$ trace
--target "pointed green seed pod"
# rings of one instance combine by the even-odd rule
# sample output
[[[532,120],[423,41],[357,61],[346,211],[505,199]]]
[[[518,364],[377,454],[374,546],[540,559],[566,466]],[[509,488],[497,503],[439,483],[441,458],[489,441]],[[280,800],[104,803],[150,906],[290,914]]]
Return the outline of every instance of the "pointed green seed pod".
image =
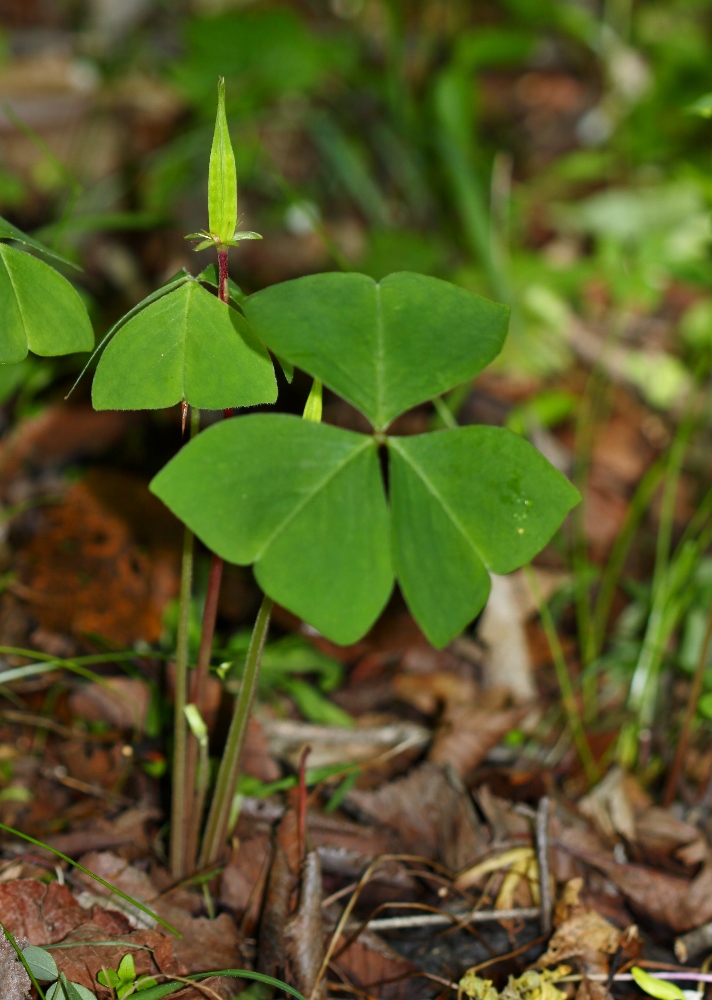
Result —
[[[208,199],[210,233],[225,245],[233,239],[237,223],[237,182],[235,160],[228,128],[225,109],[225,78],[220,78],[218,85],[218,106],[209,166]]]

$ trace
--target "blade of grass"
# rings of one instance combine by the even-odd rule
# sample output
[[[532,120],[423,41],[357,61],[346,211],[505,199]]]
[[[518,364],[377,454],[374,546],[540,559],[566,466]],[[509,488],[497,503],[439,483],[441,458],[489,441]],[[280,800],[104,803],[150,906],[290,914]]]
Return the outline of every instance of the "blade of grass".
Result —
[[[537,606],[537,610],[549,645],[562,698],[562,702],[572,736],[589,785],[593,785],[599,777],[599,770],[591,751],[576,701],[573,687],[563,652],[550,610],[543,598],[534,572],[530,564],[524,570]]]
[[[298,1000],[307,1000],[301,993],[283,981],[260,973],[237,969],[226,969],[217,971],[195,974],[185,977],[186,980],[197,981],[204,979],[216,977],[224,977],[248,979],[281,989]],[[180,983],[166,983],[140,991],[141,1000],[158,1000],[185,987],[182,980]],[[132,996],[134,991],[130,991],[123,996]]]
[[[24,967],[37,993],[40,1000],[45,1000],[45,995],[38,983],[30,967],[14,937],[5,925],[0,920],[0,927],[6,939],[12,946],[16,953],[19,960]]]
[[[0,830],[34,845],[53,854],[90,877],[109,890],[153,919],[176,937],[180,938],[183,936],[176,929],[158,915],[143,904],[120,890],[53,847],[0,822]]]

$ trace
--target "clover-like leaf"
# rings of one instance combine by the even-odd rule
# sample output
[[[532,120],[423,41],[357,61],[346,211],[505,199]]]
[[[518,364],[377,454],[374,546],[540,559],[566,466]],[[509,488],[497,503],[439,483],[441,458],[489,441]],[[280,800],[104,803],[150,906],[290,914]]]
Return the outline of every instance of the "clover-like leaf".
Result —
[[[489,592],[489,572],[505,574],[529,562],[553,536],[567,512],[580,500],[578,491],[527,442],[510,431],[494,427],[472,426],[403,438],[389,438],[390,470],[389,480],[394,560],[397,578],[409,608],[430,641],[439,648],[455,637],[484,606]]]
[[[120,979],[125,982],[136,980],[136,973],[134,961],[132,954],[129,952],[123,956],[118,967],[117,972]]]
[[[183,400],[200,409],[219,409],[248,406],[276,401],[277,389],[273,367],[268,353],[239,312],[222,302],[189,276],[176,287],[145,307],[117,331],[102,354],[93,382],[92,398],[95,409],[148,409],[169,407]]]
[[[507,331],[509,308],[487,300],[440,279],[404,272],[389,275],[377,284],[372,278],[359,274],[332,273],[313,275],[275,285],[248,297],[241,305],[251,326],[268,347],[325,384],[363,412],[378,430],[387,427],[398,415],[476,376],[500,351]]]
[[[94,343],[93,330],[85,307],[78,293],[68,281],[49,265],[25,252],[0,242],[0,364],[17,363],[24,359],[29,351],[42,356],[52,356],[91,350]]]
[[[101,985],[112,989],[117,987],[121,983],[121,979],[116,971],[111,969],[102,969],[97,974],[97,980]]]
[[[348,644],[363,635],[382,611],[393,586],[388,529],[388,511],[380,474],[376,442],[370,437],[281,414],[257,414],[217,424],[194,438],[154,479],[150,488],[219,556],[242,565],[253,563],[257,580],[270,596],[337,642]]]
[[[23,955],[30,970],[36,979],[43,982],[57,979],[58,975],[58,970],[54,959],[51,954],[41,947],[35,946],[27,946],[23,951]]]
[[[11,240],[28,246],[44,255],[76,270],[81,270],[75,263],[62,256],[44,244],[25,233],[4,218],[0,217],[0,240]]]

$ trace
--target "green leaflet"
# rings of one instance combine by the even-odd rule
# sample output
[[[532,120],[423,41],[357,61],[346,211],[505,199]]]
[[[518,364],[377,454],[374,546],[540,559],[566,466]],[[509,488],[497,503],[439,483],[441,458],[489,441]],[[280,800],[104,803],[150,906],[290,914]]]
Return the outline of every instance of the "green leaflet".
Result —
[[[188,277],[173,290],[151,302],[117,331],[101,356],[93,382],[92,398],[95,409],[146,409],[170,407],[183,400],[200,409],[219,409],[248,406],[276,401],[277,390],[273,367],[267,351],[255,336],[242,316],[206,290],[195,280]]]
[[[576,489],[521,437],[498,427],[470,426],[423,435],[389,439],[391,517],[394,558],[398,581],[413,615],[434,645],[443,646],[483,608],[489,592],[489,572],[505,574],[529,562],[553,536],[565,514],[580,500]]]
[[[218,107],[209,165],[208,193],[210,233],[225,244],[233,238],[237,224],[237,181],[235,161],[227,123],[225,108],[225,78],[220,78],[218,86]]]
[[[42,356],[51,356],[91,350],[94,342],[92,326],[80,296],[69,282],[49,265],[25,252],[0,242],[0,364],[16,363],[23,360],[29,351]]]
[[[651,975],[645,970],[635,965],[631,970],[634,979],[637,984],[644,992],[658,1000],[684,1000],[685,995],[678,985],[672,982],[659,979]]]
[[[39,241],[28,235],[0,216],[0,240],[4,240],[9,239],[23,244],[30,247],[46,256],[74,269],[81,270],[76,264],[57,253]]]
[[[579,496],[576,490],[523,439],[498,427],[467,427],[413,437],[389,439],[391,521],[374,438],[283,415],[252,415],[212,427],[192,441],[155,478],[150,487],[214,552],[243,566],[254,562],[256,578],[267,594],[338,643],[347,644],[360,638],[375,621],[393,589],[392,550],[396,575],[414,617],[434,645],[443,647],[483,608],[489,589],[489,572],[505,573],[527,562],[549,540]]]
[[[376,441],[366,436],[281,414],[256,414],[218,424],[198,435],[154,479],[150,488],[217,554],[240,565],[254,564],[256,578],[266,593],[343,645],[355,641],[373,624],[389,597],[393,584],[388,535],[388,511],[380,477]]]
[[[506,334],[509,308],[484,299],[447,282],[417,274],[403,272],[389,275],[378,284],[367,275],[332,273],[314,275],[275,285],[246,298],[241,307],[258,337],[278,355],[324,383],[363,412],[377,429],[385,429],[398,415],[477,375],[500,351]]]
[[[58,971],[55,960],[47,951],[40,947],[34,946],[28,946],[22,951],[26,962],[36,979],[43,981],[50,981],[55,980],[58,976]]]

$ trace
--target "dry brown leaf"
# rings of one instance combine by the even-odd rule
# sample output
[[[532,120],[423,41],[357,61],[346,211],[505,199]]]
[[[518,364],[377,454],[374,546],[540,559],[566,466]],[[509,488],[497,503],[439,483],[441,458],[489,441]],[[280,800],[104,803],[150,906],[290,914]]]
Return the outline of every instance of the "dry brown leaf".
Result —
[[[539,960],[538,964],[545,966],[558,964],[565,960],[577,958],[587,973],[608,973],[608,957],[617,951],[621,935],[620,930],[593,910],[583,909],[576,912],[557,928],[549,943],[547,951]]]
[[[139,637],[150,643],[160,639],[164,606],[175,592],[177,581],[171,556],[156,553],[154,558],[140,548],[127,522],[103,505],[84,482],[70,487],[60,503],[43,508],[36,514],[41,526],[16,553],[17,582],[12,585],[13,592],[30,606],[33,616],[41,627],[52,632],[68,632],[78,637],[88,634],[97,634],[121,647],[133,645]]]
[[[2,921],[14,936],[26,938],[30,944],[39,946],[58,942],[88,917],[88,913],[76,900],[67,886],[52,882],[48,885],[34,879],[19,879],[12,882],[0,883],[0,913]]]
[[[455,787],[456,778],[437,765],[427,762],[412,770],[406,777],[384,785],[375,791],[354,790],[348,794],[344,805],[376,823],[393,830],[398,836],[404,852],[441,860],[444,865],[455,872],[474,862],[483,851],[487,843],[485,833],[478,821],[468,792],[463,787]]]
[[[603,872],[620,890],[628,900],[632,907],[654,921],[665,924],[678,934],[694,928],[712,919],[712,866],[706,866],[694,880],[687,880],[641,865],[631,863],[619,864],[604,855],[573,851],[588,863]]]
[[[669,856],[682,847],[696,845],[698,851],[702,848],[702,854],[697,856],[701,861],[707,852],[706,843],[698,828],[677,818],[668,809],[652,806],[636,816],[635,823],[635,834],[637,842],[647,854],[654,855]]]
[[[262,724],[272,755],[296,768],[304,745],[310,745],[309,767],[314,768],[346,763],[369,761],[398,746],[405,744],[415,747],[425,746],[430,741],[430,731],[421,726],[408,722],[398,722],[382,726],[354,729],[305,723],[294,720],[264,720]]]
[[[512,709],[498,712],[484,709],[476,705],[452,704],[446,709],[441,725],[437,732],[428,757],[433,763],[444,765],[449,764],[465,781],[485,757],[488,751],[499,743],[503,736],[517,725],[526,713],[520,709]]]
[[[636,835],[636,809],[649,807],[651,803],[649,798],[642,790],[634,778],[618,767],[613,767],[599,784],[579,802],[579,809],[581,813],[591,819],[602,834],[609,840],[615,840],[619,834],[632,842]]]
[[[105,678],[102,684],[91,683],[76,689],[69,697],[69,709],[73,716],[90,723],[105,722],[117,729],[136,729],[143,733],[150,700],[150,692],[147,684],[138,679],[121,676]]]
[[[221,875],[220,890],[220,904],[240,915],[247,914],[248,933],[250,928],[255,926],[261,907],[263,893],[268,873],[272,848],[270,830],[262,830],[247,839],[239,841]]]
[[[368,931],[363,931],[360,936],[343,951],[337,954],[336,958],[331,964],[337,975],[333,977],[337,982],[342,976],[348,982],[372,996],[376,996],[381,1000],[416,1000],[419,990],[411,977],[417,972],[417,967],[396,953],[380,937]]]
[[[441,705],[452,703],[473,703],[477,697],[478,689],[474,680],[450,671],[433,673],[418,673],[402,672],[393,677],[392,688],[397,698],[415,708],[424,715],[433,715]]]
[[[287,951],[297,987],[304,995],[317,1000],[326,1000],[327,992],[327,980],[323,977],[315,991],[314,988],[324,957],[323,921],[322,916],[322,883],[321,868],[317,852],[313,850],[308,852],[301,870],[301,880],[299,906],[296,914],[287,924],[285,928]]]
[[[112,940],[123,942],[106,946],[97,946],[95,942],[107,940],[107,928],[91,921],[78,925],[61,943],[77,943],[77,947],[53,950],[52,954],[57,964],[58,970],[65,973],[69,980],[96,991],[96,975],[102,969],[116,969],[125,954],[130,953],[133,957],[137,975],[147,975],[162,972],[174,973],[178,971],[174,956],[172,943],[168,936],[149,930],[134,931],[127,934],[112,934]],[[140,945],[145,947],[130,947]]]

